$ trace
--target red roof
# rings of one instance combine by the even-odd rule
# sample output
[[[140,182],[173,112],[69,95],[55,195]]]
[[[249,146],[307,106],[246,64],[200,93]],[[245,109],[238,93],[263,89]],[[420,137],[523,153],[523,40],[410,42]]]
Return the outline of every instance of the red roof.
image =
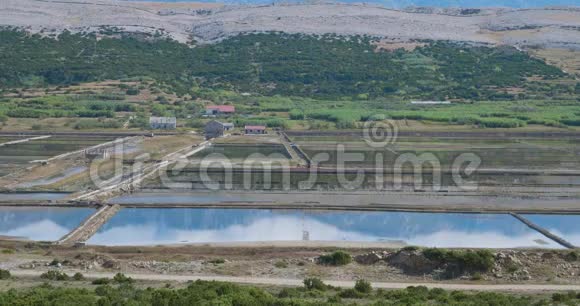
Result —
[[[234,113],[235,111],[235,106],[229,105],[211,105],[206,107],[207,110],[216,110],[223,113]]]
[[[245,126],[245,129],[248,130],[265,130],[266,128],[266,126]]]

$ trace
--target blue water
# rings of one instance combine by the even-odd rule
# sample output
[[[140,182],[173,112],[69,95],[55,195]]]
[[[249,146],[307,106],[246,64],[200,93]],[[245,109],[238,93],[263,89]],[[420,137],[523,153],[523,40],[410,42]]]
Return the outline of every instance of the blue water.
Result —
[[[377,212],[342,212],[285,210],[229,209],[198,209],[190,208],[168,209],[132,209],[124,208],[97,232],[88,242],[89,244],[112,245],[146,245],[188,243],[265,241],[299,241],[303,239],[303,231],[308,232],[309,240],[318,241],[353,241],[378,242],[401,241],[411,245],[446,247],[487,247],[492,248],[537,247],[556,248],[560,247],[509,215],[455,214]]]
[[[565,5],[574,6],[579,6],[578,0],[481,0],[476,2],[467,0],[369,0],[365,1],[355,0],[343,0],[337,2],[354,3],[371,3],[380,4],[390,8],[404,8],[410,6],[423,6],[446,7],[501,7],[524,8]],[[226,0],[222,1],[214,0],[196,0],[192,1],[174,0],[151,0],[157,2],[204,2],[215,3],[238,4],[258,4],[281,3],[281,1],[263,0]],[[294,1],[284,1],[284,3],[299,3],[304,1]]]
[[[538,225],[546,229],[552,233],[559,236],[564,239],[576,246],[580,246],[580,215],[523,215],[528,219]]]
[[[4,236],[21,237],[27,239],[38,241],[52,241],[57,240],[75,228],[95,210],[87,208],[63,208],[23,207],[0,207],[0,236]]]

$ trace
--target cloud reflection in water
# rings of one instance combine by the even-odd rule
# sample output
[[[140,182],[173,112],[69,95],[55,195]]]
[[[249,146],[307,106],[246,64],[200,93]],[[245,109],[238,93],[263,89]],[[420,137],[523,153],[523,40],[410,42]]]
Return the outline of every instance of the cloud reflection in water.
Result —
[[[43,220],[41,221],[27,224],[10,230],[0,231],[0,236],[21,237],[32,240],[41,241],[51,241],[59,239],[70,231],[68,228],[61,226],[54,222],[49,220]]]
[[[88,241],[91,244],[122,245],[143,245],[189,243],[222,242],[280,241],[302,241],[303,228],[309,232],[311,241],[404,241],[409,244],[414,245],[446,247],[492,247],[497,248],[520,247],[559,247],[540,234],[531,231],[512,236],[492,231],[474,232],[443,230],[422,234],[417,234],[411,237],[399,237],[394,233],[388,237],[374,235],[355,231],[343,230],[334,225],[322,222],[313,218],[301,218],[293,216],[273,216],[256,218],[250,222],[241,224],[232,224],[223,228],[189,229],[173,227],[169,225],[150,222],[140,224],[122,225],[115,226],[101,231]],[[548,245],[540,245],[535,240],[547,241]]]

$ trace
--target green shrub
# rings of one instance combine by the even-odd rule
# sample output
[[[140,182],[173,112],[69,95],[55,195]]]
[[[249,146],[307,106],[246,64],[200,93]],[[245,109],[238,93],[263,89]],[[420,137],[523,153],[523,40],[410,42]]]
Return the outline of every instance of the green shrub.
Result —
[[[554,293],[552,296],[552,301],[560,304],[577,305],[579,304],[577,303],[571,302],[580,298],[579,294],[576,293],[572,291],[569,292],[565,293]]]
[[[138,95],[140,92],[140,90],[136,88],[130,88],[126,90],[126,94],[129,95]]]
[[[464,251],[453,251],[435,248],[428,248],[423,250],[422,254],[428,259],[441,263],[448,263],[457,264],[462,270],[479,271],[488,271],[493,267],[495,260],[493,253],[488,250],[478,250],[474,251],[470,250]]]
[[[519,270],[519,266],[514,263],[510,262],[506,267],[506,271],[509,273],[513,273]]]
[[[433,248],[427,248],[422,251],[422,254],[428,259],[435,261],[445,261],[447,260],[450,253],[449,251],[443,249]]]
[[[401,251],[405,251],[412,252],[416,251],[420,249],[420,247],[416,246],[406,246],[402,248]]]
[[[60,271],[52,270],[51,270],[41,274],[40,278],[49,280],[58,281],[65,281],[69,280],[69,276],[65,273]]]
[[[303,112],[299,110],[294,109],[292,110],[291,110],[289,114],[289,118],[292,120],[304,120],[305,118],[305,116]]]
[[[580,254],[576,251],[570,251],[566,256],[566,260],[571,261],[579,261],[580,259]]]
[[[479,281],[483,279],[483,277],[480,272],[476,272],[471,276],[471,280],[474,281]]]
[[[203,128],[205,125],[203,121],[196,119],[192,119],[194,120],[190,120],[186,123],[186,127],[193,128]]]
[[[11,249],[4,249],[0,252],[3,254],[14,254],[15,252],[15,250]]]
[[[318,290],[323,291],[327,290],[328,286],[327,285],[323,283],[323,281],[318,278],[312,277],[314,278],[307,278],[303,280],[304,286],[307,290]]]
[[[213,259],[208,261],[208,263],[214,264],[215,265],[219,264],[223,264],[225,263],[225,259],[221,258],[216,258],[218,259]]]
[[[300,297],[300,292],[298,289],[294,288],[284,288],[278,293],[278,297],[281,298],[296,298]]]
[[[10,272],[8,270],[0,269],[0,280],[5,280],[10,278],[11,276]]]
[[[132,278],[128,277],[121,273],[118,273],[114,276],[113,281],[119,284],[129,284],[134,282],[134,280]]]
[[[318,259],[319,263],[324,265],[339,266],[346,265],[352,262],[352,258],[351,255],[343,251],[336,251],[330,254],[321,255]]]
[[[363,279],[361,279],[356,281],[354,288],[356,291],[367,294],[371,292],[372,292],[372,287],[371,283]]]
[[[288,267],[288,263],[284,261],[279,261],[275,263],[275,267],[278,268],[286,268]]]
[[[84,275],[82,273],[78,272],[73,275],[73,280],[77,281],[81,281],[85,279]]]
[[[349,299],[360,299],[364,297],[365,295],[362,293],[354,289],[348,289],[341,291],[338,295],[339,297]]]
[[[100,279],[96,279],[91,282],[94,285],[106,285],[110,283],[112,281],[108,278],[98,278]]]
[[[87,119],[83,119],[85,120],[80,120],[74,125],[74,129],[80,130],[89,129],[95,129],[116,128],[120,128],[122,127],[122,123],[116,120],[103,120]]]

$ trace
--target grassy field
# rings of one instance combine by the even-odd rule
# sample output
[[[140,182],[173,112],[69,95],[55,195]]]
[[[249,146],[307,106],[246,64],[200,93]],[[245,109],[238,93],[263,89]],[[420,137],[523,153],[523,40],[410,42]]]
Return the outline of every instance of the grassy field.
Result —
[[[283,97],[247,96],[225,91],[214,92],[213,100],[185,98],[176,99],[170,94],[160,93],[154,101],[135,101],[133,96],[123,94],[118,84],[105,86],[102,90],[117,100],[106,100],[105,94],[90,95],[76,93],[49,92],[39,96],[31,96],[25,91],[22,97],[3,97],[0,106],[0,126],[0,130],[11,131],[41,130],[45,131],[68,130],[96,131],[101,130],[115,131],[148,129],[148,116],[177,116],[179,130],[201,129],[210,118],[203,118],[205,105],[223,103],[236,105],[236,115],[221,120],[233,122],[238,127],[250,124],[264,124],[271,128],[325,130],[362,128],[365,121],[390,119],[399,121],[399,126],[410,130],[495,128],[520,129],[576,129],[580,124],[580,105],[575,100],[544,100],[460,102],[444,105],[416,105],[407,100],[394,100],[385,98],[364,100],[320,100],[298,97]],[[148,91],[157,90],[153,84],[144,82],[139,87],[146,87]]]

